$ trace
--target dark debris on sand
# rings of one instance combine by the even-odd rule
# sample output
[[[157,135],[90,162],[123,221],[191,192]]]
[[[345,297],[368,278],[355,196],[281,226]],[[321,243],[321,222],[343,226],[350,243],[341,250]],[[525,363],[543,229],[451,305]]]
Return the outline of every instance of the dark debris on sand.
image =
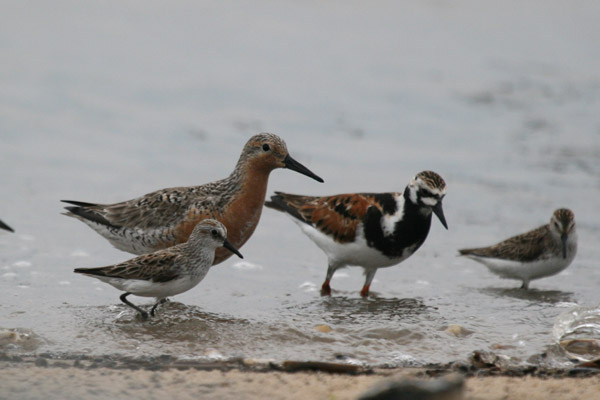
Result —
[[[0,369],[10,366],[27,365],[50,368],[77,368],[86,369],[107,368],[111,369],[163,371],[172,369],[185,370],[191,369],[208,371],[213,370],[227,371],[234,370],[260,372],[280,371],[292,373],[300,371],[311,371],[338,374],[349,374],[354,375],[380,373],[386,374],[395,369],[405,369],[401,367],[389,368],[373,368],[365,366],[342,363],[314,361],[285,361],[281,363],[236,358],[227,360],[181,359],[168,355],[152,357],[126,357],[118,355],[96,356],[46,353],[26,355],[11,355],[7,353],[0,353]],[[444,364],[432,364],[413,368],[424,377],[439,377],[455,371],[465,377],[498,376],[520,377],[529,376],[547,378],[578,377],[586,377],[600,374],[600,360],[577,364],[570,368],[555,368],[532,365],[513,366],[506,359],[491,352],[475,351],[467,361]]]

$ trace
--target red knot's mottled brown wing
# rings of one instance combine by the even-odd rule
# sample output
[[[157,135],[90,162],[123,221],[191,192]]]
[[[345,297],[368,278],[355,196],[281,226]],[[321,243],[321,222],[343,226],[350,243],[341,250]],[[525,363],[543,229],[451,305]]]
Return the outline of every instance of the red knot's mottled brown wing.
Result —
[[[95,204],[62,200],[77,207],[66,207],[70,212],[80,217],[105,225],[117,228],[124,228],[145,230],[170,227],[175,226],[191,216],[196,220],[215,216],[219,194],[213,192],[218,186],[218,181],[214,183],[196,187],[189,187],[162,189],[128,201],[108,205],[104,204]]]

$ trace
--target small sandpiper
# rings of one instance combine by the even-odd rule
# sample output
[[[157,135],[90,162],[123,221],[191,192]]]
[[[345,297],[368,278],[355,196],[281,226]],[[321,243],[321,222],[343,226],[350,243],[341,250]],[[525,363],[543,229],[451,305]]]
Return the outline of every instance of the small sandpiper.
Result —
[[[237,248],[241,248],[253,233],[259,221],[265,199],[269,175],[271,171],[277,168],[288,168],[322,182],[323,180],[291,157],[283,140],[275,134],[262,133],[251,137],[245,146],[234,170],[228,178],[199,186],[162,189],[131,200],[113,204],[96,204],[67,200],[61,201],[75,205],[67,207],[66,215],[77,218],[85,223],[105,238],[118,249],[135,254],[143,254],[186,242],[197,223],[208,218],[216,219],[225,225],[229,233],[229,241]],[[218,264],[232,255],[224,249],[218,249],[213,264]]]
[[[521,289],[527,289],[530,281],[557,274],[569,266],[575,257],[577,249],[577,237],[574,214],[570,209],[562,208],[554,211],[549,223],[526,233],[515,236],[489,247],[461,249],[459,253],[485,265],[489,270],[503,278],[514,279],[522,281]]]
[[[2,221],[0,219],[0,228],[6,230],[11,231],[9,232],[14,232],[14,230],[9,226]]]
[[[229,243],[225,226],[216,220],[206,219],[196,225],[187,242],[134,258],[119,264],[104,267],[92,268],[77,268],[73,272],[84,274],[98,279],[126,292],[119,297],[122,302],[138,311],[144,320],[148,318],[148,313],[125,298],[131,294],[144,297],[155,297],[157,301],[150,310],[150,315],[154,316],[156,308],[167,298],[187,291],[196,286],[206,275],[213,263],[216,248],[222,247],[243,258],[237,249]]]
[[[265,206],[287,213],[308,237],[328,255],[328,268],[326,277],[321,290],[321,295],[331,295],[330,281],[336,270],[346,266],[360,266],[364,268],[366,279],[360,295],[366,298],[369,294],[370,286],[378,268],[387,267],[400,263],[414,253],[424,242],[430,229],[432,212],[436,214],[443,226],[447,229],[447,225],[442,208],[442,200],[446,193],[446,184],[438,174],[432,171],[424,171],[417,174],[410,182],[403,192],[379,193],[354,193],[320,197],[296,195],[277,192]]]

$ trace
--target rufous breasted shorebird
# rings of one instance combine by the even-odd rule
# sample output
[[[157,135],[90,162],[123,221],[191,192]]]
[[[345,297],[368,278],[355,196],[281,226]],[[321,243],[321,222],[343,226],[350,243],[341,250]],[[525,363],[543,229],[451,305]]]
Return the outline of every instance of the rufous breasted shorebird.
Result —
[[[67,207],[66,215],[74,217],[84,222],[107,240],[118,249],[135,254],[144,254],[185,242],[198,222],[210,218],[220,221],[227,228],[230,242],[237,248],[241,248],[253,233],[259,221],[265,199],[269,175],[274,169],[281,168],[291,169],[323,183],[321,178],[290,156],[285,142],[278,135],[263,133],[251,137],[245,145],[235,168],[228,178],[199,186],[170,188],[159,190],[134,199],[113,204],[98,204],[67,200],[61,200],[74,205]],[[213,264],[218,264],[231,256],[231,252],[224,249],[218,249]]]

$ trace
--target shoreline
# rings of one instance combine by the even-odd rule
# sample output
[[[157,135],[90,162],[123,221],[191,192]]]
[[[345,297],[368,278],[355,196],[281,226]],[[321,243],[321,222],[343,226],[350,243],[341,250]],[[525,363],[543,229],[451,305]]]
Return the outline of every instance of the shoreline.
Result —
[[[23,367],[32,366],[48,368],[70,368],[91,370],[101,368],[120,370],[145,370],[152,371],[185,370],[211,371],[216,370],[224,372],[235,370],[258,373],[279,372],[287,373],[306,372],[318,372],[343,375],[359,375],[386,374],[385,371],[406,370],[420,371],[428,377],[435,377],[451,373],[458,373],[466,377],[490,377],[499,376],[522,377],[528,376],[544,378],[583,377],[600,376],[600,359],[588,362],[581,362],[568,367],[557,367],[532,364],[517,365],[508,363],[505,358],[492,352],[474,351],[467,360],[444,363],[431,363],[418,366],[371,366],[363,364],[307,360],[290,360],[282,361],[250,359],[246,358],[216,359],[204,358],[184,359],[169,355],[132,357],[116,354],[110,355],[90,355],[63,353],[45,353],[13,354],[0,352],[0,370],[13,367]]]
[[[593,398],[600,390],[600,369],[592,365],[563,369],[535,367],[515,367],[503,368],[492,364],[468,365],[457,363],[422,367],[374,368],[344,364],[320,362],[288,361],[281,363],[238,359],[226,361],[180,360],[170,356],[131,358],[112,356],[52,356],[45,354],[23,356],[0,354],[0,398],[21,399],[99,399],[103,398],[156,399],[169,396],[181,399],[193,398],[246,399],[280,398],[285,399],[357,399],[366,392],[387,382],[439,382],[450,376],[461,380],[461,397],[435,396],[425,398],[501,399],[526,397],[530,400],[550,398]]]

